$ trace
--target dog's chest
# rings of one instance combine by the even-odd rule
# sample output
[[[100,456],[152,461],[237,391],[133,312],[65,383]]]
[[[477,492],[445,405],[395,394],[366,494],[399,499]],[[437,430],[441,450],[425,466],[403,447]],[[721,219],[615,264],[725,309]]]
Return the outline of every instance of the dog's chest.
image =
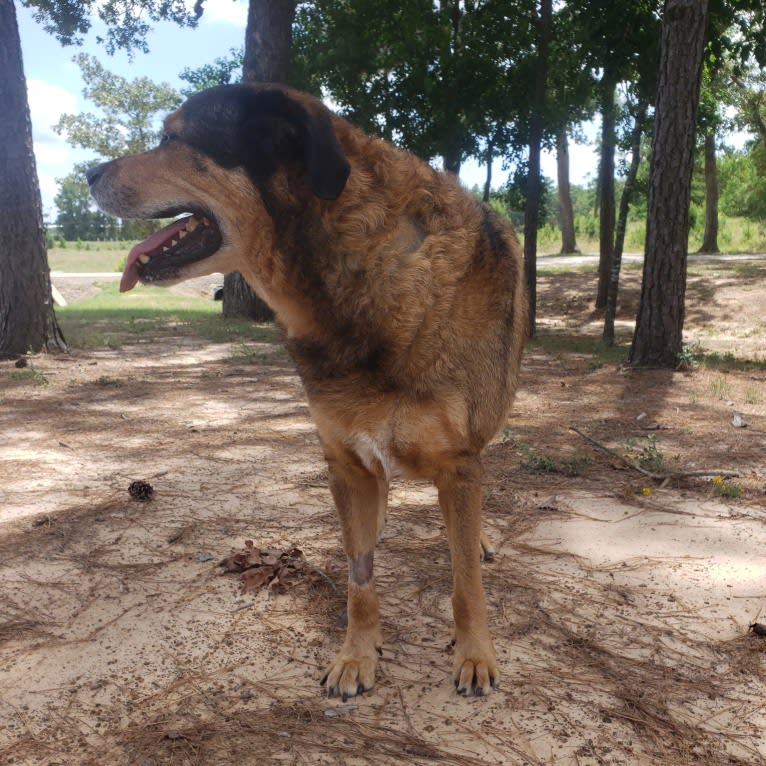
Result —
[[[347,437],[346,446],[355,453],[367,470],[387,480],[403,476],[405,472],[404,467],[391,455],[391,440],[386,434],[372,434],[364,432],[359,432]]]

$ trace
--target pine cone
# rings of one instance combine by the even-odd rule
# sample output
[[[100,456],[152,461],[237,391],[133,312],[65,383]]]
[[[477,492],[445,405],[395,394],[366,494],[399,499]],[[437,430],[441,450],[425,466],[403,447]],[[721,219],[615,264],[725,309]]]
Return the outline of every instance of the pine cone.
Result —
[[[153,493],[154,489],[152,485],[145,481],[140,480],[136,480],[131,482],[128,488],[128,492],[133,499],[141,501],[146,501],[150,499]]]

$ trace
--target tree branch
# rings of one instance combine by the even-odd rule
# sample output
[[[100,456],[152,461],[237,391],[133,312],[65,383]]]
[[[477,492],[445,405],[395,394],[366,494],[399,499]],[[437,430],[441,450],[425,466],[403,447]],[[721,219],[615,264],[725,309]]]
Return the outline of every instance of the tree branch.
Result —
[[[585,434],[574,426],[570,426],[569,430],[573,431],[592,445],[605,452],[616,459],[645,476],[657,481],[665,481],[673,479],[697,477],[716,476],[726,477],[726,478],[739,476],[738,472],[734,471],[716,470],[686,471],[662,473],[657,473],[649,471],[615,451],[597,441],[591,437]]]

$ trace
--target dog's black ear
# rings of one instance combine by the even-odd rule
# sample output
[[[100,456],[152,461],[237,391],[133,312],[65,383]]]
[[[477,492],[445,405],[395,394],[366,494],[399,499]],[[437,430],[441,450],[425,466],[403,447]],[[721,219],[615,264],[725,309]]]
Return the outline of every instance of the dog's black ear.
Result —
[[[310,187],[313,193],[321,199],[334,200],[338,198],[345,187],[350,171],[350,165],[337,138],[329,115],[323,111],[318,111],[312,114],[307,111],[303,130],[305,167]]]
[[[333,128],[330,114],[321,104],[303,103],[278,86],[255,88],[243,84],[217,86],[191,96],[182,108],[184,140],[207,154],[224,167],[244,166],[257,182],[269,179],[282,163],[296,163],[301,166],[310,190],[320,199],[335,200],[342,193],[349,175],[350,166]]]
[[[257,156],[255,164],[272,172],[280,161],[298,161],[302,166],[310,189],[318,198],[330,200],[337,199],[345,187],[350,171],[350,166],[336,135],[329,112],[318,103],[307,105],[277,87],[254,92],[248,117],[243,128],[246,134],[244,142],[255,141]]]

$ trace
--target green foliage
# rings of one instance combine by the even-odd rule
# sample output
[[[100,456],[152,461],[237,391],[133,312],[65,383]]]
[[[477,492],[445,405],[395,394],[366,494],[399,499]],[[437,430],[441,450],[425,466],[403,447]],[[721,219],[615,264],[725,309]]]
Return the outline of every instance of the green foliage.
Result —
[[[442,156],[448,169],[456,169],[466,156],[480,154],[482,140],[491,141],[496,155],[503,154],[512,138],[506,126],[526,120],[535,59],[533,42],[537,3],[525,0],[511,4],[494,2],[474,3],[384,0],[319,0],[299,6],[294,29],[292,70],[294,83],[315,92],[326,91],[352,121],[368,131],[400,143],[425,159]]]
[[[182,101],[178,92],[166,83],[156,83],[145,77],[129,80],[106,70],[94,56],[82,53],[75,57],[86,85],[83,91],[85,97],[94,103],[103,116],[90,113],[62,115],[54,129],[57,133],[65,135],[69,144],[92,150],[100,159],[111,159],[121,156],[145,151],[157,143],[160,136],[160,119]]]
[[[151,29],[149,22],[170,21],[183,26],[195,26],[203,10],[203,2],[196,2],[191,11],[183,0],[102,0],[82,0],[76,3],[69,0],[23,0],[24,5],[32,9],[36,19],[64,45],[80,45],[83,41],[83,36],[91,29],[91,18],[96,15],[106,26],[106,38],[98,37],[98,41],[105,44],[108,54],[120,49],[130,52],[136,49],[147,52],[146,36]]]
[[[57,179],[59,189],[54,199],[58,211],[57,224],[59,236],[65,240],[84,239],[116,239],[119,233],[119,227],[116,220],[105,215],[96,209],[89,192],[88,186],[83,175],[73,173],[62,179]],[[49,235],[48,247],[52,248],[57,242]]]
[[[579,475],[579,470],[590,462],[590,457],[577,454],[570,456],[561,456],[555,457],[548,455],[542,455],[530,445],[515,440],[509,427],[505,427],[501,439],[501,444],[515,449],[523,455],[519,468],[527,472],[536,474],[545,473],[555,473],[571,477]]]
[[[527,169],[525,163],[521,163],[511,175],[503,188],[493,195],[504,207],[507,215],[517,229],[522,230],[524,223],[524,214],[526,203],[528,178]],[[554,185],[547,177],[543,176],[539,204],[538,225],[541,229],[546,225],[550,227],[557,225],[553,202],[554,194]]]
[[[639,439],[626,439],[623,443],[626,448],[627,456],[638,463],[645,470],[657,474],[664,474],[668,472],[668,467],[667,460],[659,445],[655,436],[651,434],[646,437]],[[672,456],[672,461],[676,464],[680,462],[680,455]]]
[[[37,370],[31,365],[28,368],[19,370],[13,370],[10,374],[10,379],[17,381],[28,381],[38,385],[44,386],[49,384],[49,381],[45,375]]]
[[[682,370],[689,370],[696,369],[701,363],[704,356],[699,342],[693,342],[684,344],[681,351],[678,355],[678,362],[677,369]]]
[[[217,57],[211,64],[207,64],[195,69],[185,68],[179,75],[180,79],[188,83],[189,87],[181,88],[181,95],[187,98],[193,94],[211,87],[227,84],[241,80],[244,55],[244,48],[236,49],[232,48],[227,56]]]
[[[719,186],[719,204],[721,212],[731,216],[741,216],[766,221],[766,150],[761,143],[752,145],[741,151],[726,149],[718,158]]]
[[[742,487],[738,484],[729,482],[724,477],[716,476],[712,480],[715,494],[721,497],[732,498],[736,498],[741,496],[743,492]]]

